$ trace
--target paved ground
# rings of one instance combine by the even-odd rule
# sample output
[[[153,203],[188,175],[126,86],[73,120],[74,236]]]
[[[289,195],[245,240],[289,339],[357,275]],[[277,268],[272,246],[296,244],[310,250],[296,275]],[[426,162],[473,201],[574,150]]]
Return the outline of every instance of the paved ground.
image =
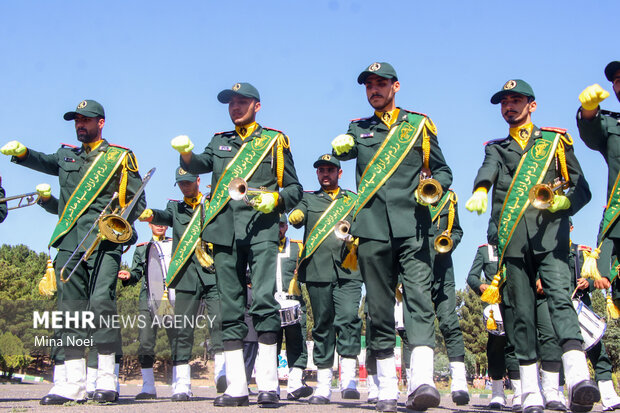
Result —
[[[190,412],[235,411],[239,413],[252,412],[265,412],[274,409],[261,409],[256,404],[256,396],[250,396],[250,407],[234,408],[217,408],[213,406],[213,400],[216,396],[215,389],[211,387],[193,387],[194,400],[189,402],[172,402],[168,399],[171,395],[170,386],[158,386],[159,399],[152,401],[136,401],[132,398],[139,392],[140,388],[135,385],[121,385],[121,399],[118,404],[99,405],[92,402],[84,404],[69,406],[40,406],[39,401],[48,391],[52,385],[48,383],[41,384],[0,384],[0,412],[62,411],[69,412],[98,411],[127,413],[144,412],[186,413]],[[289,413],[315,413],[352,411],[373,412],[375,407],[365,403],[366,394],[362,393],[362,400],[341,400],[339,392],[334,392],[331,404],[326,406],[316,406],[301,402],[292,402],[284,400],[278,410]],[[474,395],[468,406],[457,406],[452,403],[449,394],[444,394],[440,407],[428,410],[429,413],[462,412],[493,412],[484,408],[489,399],[482,395]],[[401,395],[399,402],[399,412],[408,412],[404,405],[405,396]],[[601,411],[601,406],[597,405],[593,411]]]

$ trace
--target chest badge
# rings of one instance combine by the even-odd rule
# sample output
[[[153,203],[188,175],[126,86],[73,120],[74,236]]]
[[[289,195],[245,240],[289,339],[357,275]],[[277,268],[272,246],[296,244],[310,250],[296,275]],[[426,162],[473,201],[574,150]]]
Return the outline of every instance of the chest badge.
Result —
[[[230,152],[232,149],[232,147],[230,146],[224,145],[220,145],[219,148],[219,150],[224,151]]]
[[[65,157],[64,160],[66,162],[74,162],[72,163],[76,162],[74,158],[69,157]]]
[[[373,137],[374,135],[374,133],[372,132],[368,133],[366,133],[360,134],[360,138],[366,138]]]

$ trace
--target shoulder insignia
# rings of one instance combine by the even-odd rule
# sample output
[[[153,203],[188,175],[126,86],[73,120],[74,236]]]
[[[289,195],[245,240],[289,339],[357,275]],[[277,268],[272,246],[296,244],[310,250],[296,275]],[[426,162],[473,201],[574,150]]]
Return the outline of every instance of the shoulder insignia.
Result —
[[[169,197],[168,202],[183,202],[182,200],[172,199],[171,200]]]
[[[357,195],[357,193],[353,191],[348,189],[344,189],[344,190],[346,193],[350,193],[356,195]]]
[[[608,116],[620,120],[620,113],[606,110],[602,110],[600,111],[601,115]]]
[[[130,149],[126,147],[115,144],[109,143],[109,146],[117,147],[123,149],[130,151]]]
[[[63,143],[61,143],[61,147],[64,148],[78,149],[78,147],[74,145]]]
[[[567,132],[567,129],[552,127],[542,127],[539,129],[546,131],[554,132],[564,134]]]
[[[578,245],[578,250],[581,251],[586,251],[591,252],[592,250],[592,248],[586,245],[580,245],[582,244]]]
[[[233,131],[221,131],[223,132],[218,132],[214,134],[214,136],[219,135],[223,135],[232,134],[235,132]]]
[[[282,135],[286,136],[286,134],[282,131],[272,128],[268,127],[261,127],[264,129],[271,130],[282,134]]]
[[[302,191],[305,193],[312,194],[318,191],[307,190]],[[317,190],[319,191],[321,190]]]
[[[141,242],[143,243],[139,243],[135,246],[137,247],[146,245],[150,242]]]
[[[368,120],[373,117],[371,116],[367,117],[363,117],[350,120],[350,122],[356,122]]]
[[[423,113],[412,111],[404,109],[400,109],[403,111],[409,113],[415,114],[429,118],[428,115],[427,115]]]
[[[481,248],[486,247],[489,245],[487,244],[481,244],[483,245],[479,245],[478,248]]]
[[[484,144],[486,147],[486,145],[499,143],[509,138],[498,138],[500,139],[495,139],[484,142],[483,146]]]

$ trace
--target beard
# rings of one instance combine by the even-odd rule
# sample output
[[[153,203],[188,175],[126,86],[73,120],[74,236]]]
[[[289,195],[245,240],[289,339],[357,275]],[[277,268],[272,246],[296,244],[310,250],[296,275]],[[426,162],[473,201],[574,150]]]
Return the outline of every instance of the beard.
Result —
[[[95,141],[99,138],[98,137],[96,133],[92,133],[87,130],[83,128],[80,129],[76,131],[76,132],[78,140],[83,143],[90,143]]]

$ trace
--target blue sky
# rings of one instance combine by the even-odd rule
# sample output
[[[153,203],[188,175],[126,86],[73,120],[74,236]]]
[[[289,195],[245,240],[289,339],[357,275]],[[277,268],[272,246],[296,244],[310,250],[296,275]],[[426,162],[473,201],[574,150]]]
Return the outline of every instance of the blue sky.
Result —
[[[73,123],[62,120],[62,114],[84,99],[97,99],[107,109],[104,135],[110,142],[129,147],[136,153],[142,173],[155,166],[158,170],[146,190],[149,207],[164,208],[168,198],[179,199],[180,193],[173,185],[178,156],[168,143],[177,134],[188,134],[199,148],[205,147],[213,133],[232,129],[226,106],[216,101],[217,92],[241,80],[253,83],[261,93],[262,106],[258,122],[289,134],[298,175],[306,191],[318,188],[312,161],[330,150],[331,139],[346,131],[350,119],[371,115],[363,88],[355,82],[360,71],[375,60],[393,63],[402,84],[396,103],[403,108],[428,114],[438,127],[440,144],[454,175],[453,188],[461,199],[459,211],[465,237],[454,253],[456,287],[462,288],[478,245],[484,243],[488,213],[480,217],[463,209],[483,156],[483,142],[507,135],[507,125],[489,99],[509,78],[523,78],[533,86],[539,107],[533,117],[535,125],[567,128],[575,140],[575,149],[592,189],[593,199],[575,218],[574,242],[593,245],[605,200],[607,168],[601,156],[585,147],[578,135],[575,122],[579,91],[594,82],[611,89],[602,72],[606,63],[620,58],[613,46],[617,38],[617,1],[426,2],[412,1],[262,1],[105,1],[0,1],[0,145],[16,138],[29,147],[52,154],[62,143],[77,143]],[[13,211],[0,227],[0,243],[23,244],[44,252],[57,219],[37,206]],[[47,181],[58,194],[58,179],[12,164],[4,155],[0,159],[0,175],[8,196],[33,191],[36,184]],[[343,187],[355,189],[353,162],[344,163]],[[620,104],[612,96],[602,106],[620,112]],[[142,241],[149,238],[147,225],[136,223]],[[303,233],[291,230],[292,237],[300,238]],[[131,263],[132,250],[122,258]]]

